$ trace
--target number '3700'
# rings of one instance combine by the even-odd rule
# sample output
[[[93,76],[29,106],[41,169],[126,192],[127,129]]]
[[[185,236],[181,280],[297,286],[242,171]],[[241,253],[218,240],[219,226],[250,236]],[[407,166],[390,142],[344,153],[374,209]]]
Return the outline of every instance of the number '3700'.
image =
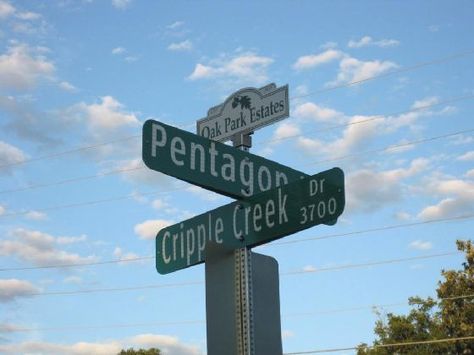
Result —
[[[322,219],[328,215],[335,215],[337,207],[336,199],[334,197],[326,201],[320,201],[316,204],[311,204],[300,208],[301,216],[300,224],[305,224],[309,222],[313,222],[317,218]]]

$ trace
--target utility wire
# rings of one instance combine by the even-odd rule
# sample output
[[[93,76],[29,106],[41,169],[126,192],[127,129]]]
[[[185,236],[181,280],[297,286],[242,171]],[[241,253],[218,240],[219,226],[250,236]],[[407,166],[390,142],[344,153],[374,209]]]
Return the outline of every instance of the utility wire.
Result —
[[[4,190],[0,190],[0,194],[19,192],[34,189],[43,188],[78,182],[118,174],[129,173],[145,169],[144,165],[138,167],[122,169],[118,169],[92,175],[72,178],[50,183],[34,184],[17,188]],[[355,153],[350,155],[343,156],[311,163],[311,165],[334,161],[346,159],[356,155],[360,155],[391,150],[403,147],[427,142],[461,134],[471,132],[474,130],[467,130],[452,133],[445,135],[394,145],[374,150]],[[338,125],[315,131],[312,133],[317,133],[342,127],[366,123],[386,117],[391,116],[410,113],[440,105],[452,102],[474,98],[474,95],[469,95],[448,100],[408,110],[398,112],[394,114],[383,115],[379,115],[366,119],[345,124]],[[298,134],[280,138],[267,140],[264,142],[272,142],[295,138],[303,136],[303,134]]]
[[[412,141],[380,148],[371,150],[364,151],[346,155],[339,156],[334,158],[316,161],[306,165],[316,165],[331,162],[343,160],[357,156],[362,155],[384,152],[385,151],[395,150],[404,147],[425,143],[437,140],[451,137],[459,135],[466,133],[470,133],[474,131],[474,129],[471,128],[442,135],[431,137],[426,138]]]
[[[71,295],[83,294],[100,293],[117,292],[141,290],[147,289],[168,288],[191,286],[204,284],[204,281],[196,280],[177,283],[161,284],[145,285],[124,287],[104,288],[85,289],[81,290],[69,291],[35,292],[27,295],[32,297],[37,296]],[[349,264],[337,266],[304,271],[292,271],[284,273],[280,273],[280,276],[293,276],[311,273],[326,272],[365,267],[372,266],[376,266],[403,262],[416,260],[429,259],[450,256],[462,254],[457,250],[456,252],[450,252],[424,255],[420,256],[385,260],[359,264]]]
[[[436,339],[421,341],[402,342],[398,343],[384,344],[363,347],[366,349],[374,349],[383,348],[398,347],[418,345],[429,345],[450,342],[457,342],[461,341],[474,340],[474,336],[468,336],[464,337],[446,338],[440,339]],[[317,353],[338,352],[352,350],[356,350],[360,348],[357,345],[352,347],[342,348],[336,348],[316,350],[305,351],[299,352],[291,352],[285,353],[282,355],[294,355],[313,354]]]
[[[321,268],[316,268],[308,270],[299,270],[282,273],[280,273],[280,276],[286,276],[306,274],[340,270],[349,269],[382,265],[398,263],[408,261],[421,260],[441,257],[457,255],[461,252],[457,251],[455,252],[451,252],[435,254],[403,258],[394,259],[364,263],[356,264],[349,264],[331,267]]]
[[[114,197],[106,199],[95,200],[64,205],[61,205],[43,208],[35,209],[35,211],[40,212],[46,212],[65,209],[80,207],[88,206],[105,203],[114,202],[130,199],[136,198],[137,193],[133,193],[127,195]],[[145,196],[162,194],[166,194],[172,192],[179,191],[184,188],[180,187],[174,189],[157,191],[143,192],[138,193],[139,196]],[[5,217],[14,217],[23,215],[27,215],[31,211],[21,211],[17,212],[5,213],[1,215],[0,214],[0,218]]]
[[[466,51],[456,53],[448,56],[435,59],[430,61],[422,62],[396,70],[391,71],[387,73],[367,77],[363,79],[342,84],[312,92],[304,95],[295,96],[290,98],[292,100],[303,98],[334,90],[359,84],[364,82],[389,76],[404,72],[413,71],[423,67],[446,62],[467,56],[473,54],[474,50],[471,49]],[[118,139],[81,147],[72,148],[64,151],[32,158],[21,161],[0,165],[0,169],[15,166],[23,165],[29,163],[47,159],[54,158],[70,154],[97,148],[111,144],[119,143],[128,140],[141,137],[141,134],[138,134]],[[195,126],[195,123],[182,126],[182,128]]]
[[[321,240],[342,237],[347,237],[367,233],[379,232],[382,231],[395,229],[412,227],[422,225],[430,224],[453,221],[468,219],[474,218],[474,214],[467,214],[465,215],[435,219],[425,221],[391,225],[361,230],[342,233],[330,234],[319,236],[302,239],[289,240],[265,244],[265,247],[269,247],[276,246],[292,244]]]
[[[342,237],[347,237],[366,233],[370,233],[402,228],[407,228],[422,225],[445,222],[449,222],[466,219],[474,218],[474,214],[467,214],[469,215],[464,215],[430,220],[426,221],[392,225],[368,229],[353,231],[344,233],[330,234],[303,239],[292,240],[270,243],[260,247],[262,248],[313,241]],[[81,267],[124,263],[155,259],[154,255],[147,256],[123,259],[117,259],[95,262],[86,262],[77,264],[62,264],[38,266],[5,268],[0,268],[0,272],[23,271],[36,270],[55,269]]]
[[[32,328],[28,327],[23,327],[12,325],[6,325],[4,332],[12,333],[42,331],[60,331],[105,329],[124,328],[147,327],[185,325],[204,324],[206,320],[184,320],[180,321],[145,322],[141,323],[120,323],[101,325],[73,325],[57,327]],[[281,316],[283,319],[297,317],[306,317],[310,316],[343,313],[364,310],[370,310],[380,308],[389,308],[408,305],[407,301],[395,303],[366,305],[314,311],[309,311],[296,313],[282,314]],[[438,303],[449,300],[474,298],[474,294],[470,295],[463,295],[436,299]]]
[[[143,136],[140,134],[138,135],[134,135],[125,137],[96,144],[92,145],[83,146],[74,148],[60,152],[50,154],[31,158],[16,162],[12,162],[7,164],[0,165],[0,169],[9,167],[22,165],[33,162],[54,158],[74,153],[77,153],[98,148],[104,146],[108,145],[122,142]]]
[[[375,149],[368,150],[340,156],[334,158],[315,161],[304,165],[306,166],[319,165],[325,163],[342,160],[362,155],[377,153],[398,149],[409,146],[425,143],[456,136],[467,133],[474,132],[474,128],[471,128],[437,136],[420,139],[403,143],[391,145]],[[108,175],[128,173],[144,169],[146,168],[141,166],[132,168],[112,170],[104,173],[68,179],[51,183],[33,185],[7,190],[0,191],[0,194],[24,191],[39,188],[56,186],[101,177]],[[36,211],[46,211],[51,209],[55,210],[63,208],[68,208],[82,206],[85,204],[81,203],[79,204],[67,205],[64,207],[60,206],[43,209],[36,209]],[[128,194],[127,196],[118,197],[108,200],[100,200],[96,202],[91,202],[91,204],[107,202],[112,202],[116,200],[121,200],[130,198]],[[21,212],[14,212],[1,215],[5,217],[18,215],[29,214],[28,210]],[[184,187],[177,189],[178,190],[184,189]],[[163,191],[167,193],[171,191]],[[154,192],[149,193],[153,194]]]
[[[362,124],[375,121],[380,120],[387,117],[397,116],[405,114],[412,113],[425,110],[431,108],[452,103],[472,99],[474,98],[474,95],[466,95],[448,99],[431,104],[429,104],[414,108],[405,110],[383,115],[384,114],[372,115],[368,118],[352,122],[344,123],[327,127],[320,129],[315,130],[311,130],[311,134],[319,133],[347,127],[355,125]],[[257,142],[257,146],[264,143],[269,143],[276,142],[284,140],[296,138],[304,136],[304,134],[295,134],[277,138],[273,138]]]
[[[156,256],[144,256],[142,257],[137,257],[122,259],[116,259],[103,261],[93,262],[87,262],[71,264],[66,264],[46,265],[42,266],[22,267],[4,268],[0,268],[0,272],[21,271],[34,270],[57,269],[69,268],[91,266],[95,266],[111,264],[118,264],[131,262],[135,262],[154,259]]]
[[[439,58],[429,61],[418,63],[414,65],[405,67],[387,72],[385,73],[367,77],[359,80],[352,81],[347,83],[336,85],[323,89],[311,92],[311,93],[291,97],[291,100],[303,98],[331,91],[338,89],[352,86],[356,85],[372,80],[390,76],[401,73],[406,72],[413,71],[420,68],[453,60],[467,56],[473,54],[474,50],[470,48],[470,50],[463,52],[456,53],[448,56]]]
[[[143,165],[137,167],[111,170],[109,171],[92,175],[72,178],[54,182],[50,183],[34,184],[12,189],[5,190],[1,190],[0,194],[18,192],[35,189],[56,186],[65,184],[78,182],[107,176],[117,174],[133,172],[135,171],[144,169]]]

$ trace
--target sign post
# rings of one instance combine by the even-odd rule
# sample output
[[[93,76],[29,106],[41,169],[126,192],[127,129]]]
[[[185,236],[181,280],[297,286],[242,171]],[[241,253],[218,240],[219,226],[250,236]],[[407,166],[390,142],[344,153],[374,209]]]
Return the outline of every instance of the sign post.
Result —
[[[197,121],[197,135],[154,120],[147,120],[143,126],[142,159],[149,168],[232,198],[236,201],[159,230],[156,237],[156,268],[159,273],[165,274],[206,262],[206,305],[209,355],[246,355],[265,354],[277,355],[282,353],[279,299],[278,264],[274,258],[254,253],[251,248],[286,236],[319,224],[334,225],[345,208],[344,174],[340,168],[335,168],[312,175],[307,174],[248,152],[252,142],[251,135],[256,130],[289,116],[288,86],[277,87],[273,83],[259,89],[248,88],[237,91],[222,104],[209,109],[207,117]],[[233,147],[221,143],[229,140],[233,141]]]

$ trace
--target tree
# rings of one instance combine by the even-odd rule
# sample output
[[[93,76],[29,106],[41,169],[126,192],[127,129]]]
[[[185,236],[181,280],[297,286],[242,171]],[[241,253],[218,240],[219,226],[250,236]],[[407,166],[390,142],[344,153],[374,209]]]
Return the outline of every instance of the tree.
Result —
[[[158,349],[157,348],[143,349],[134,350],[133,348],[129,348],[129,349],[119,351],[121,352],[117,354],[120,355],[160,355],[161,353],[162,352]]]
[[[457,248],[465,253],[466,260],[460,270],[442,270],[441,274],[443,279],[438,282],[437,294],[438,302],[430,297],[426,299],[415,297],[409,298],[409,305],[414,308],[406,315],[397,315],[389,313],[384,317],[379,314],[379,318],[376,322],[374,331],[377,337],[372,347],[362,343],[358,348],[357,355],[366,355],[411,354],[415,355],[450,354],[474,354],[474,340],[470,340],[399,346],[386,346],[390,344],[429,341],[439,339],[470,337],[474,336],[474,246],[472,241],[456,241]]]

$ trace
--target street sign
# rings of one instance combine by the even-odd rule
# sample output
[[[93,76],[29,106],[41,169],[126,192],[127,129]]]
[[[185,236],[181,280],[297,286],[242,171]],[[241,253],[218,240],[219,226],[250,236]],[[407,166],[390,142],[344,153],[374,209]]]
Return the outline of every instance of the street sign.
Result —
[[[147,120],[143,127],[142,159],[149,168],[233,198],[245,198],[264,191],[268,191],[274,188],[299,179],[308,175],[283,165],[247,152],[242,151],[232,147],[165,124],[154,120]]]
[[[277,88],[273,83],[259,89],[253,88],[247,88],[239,90],[227,98],[224,103],[214,107],[208,110],[207,117],[197,121],[197,134],[204,137],[217,141],[223,142],[231,139],[231,137],[237,134],[248,134],[255,130],[285,118],[289,116],[289,108],[288,85]]]
[[[334,168],[261,193],[241,201],[237,201],[160,230],[156,238],[156,266],[159,273],[164,274],[191,266],[203,262],[205,257],[206,243],[211,241],[233,249],[245,247],[254,247],[319,224],[334,224],[344,208],[345,202],[344,177],[343,171],[338,168]]]

